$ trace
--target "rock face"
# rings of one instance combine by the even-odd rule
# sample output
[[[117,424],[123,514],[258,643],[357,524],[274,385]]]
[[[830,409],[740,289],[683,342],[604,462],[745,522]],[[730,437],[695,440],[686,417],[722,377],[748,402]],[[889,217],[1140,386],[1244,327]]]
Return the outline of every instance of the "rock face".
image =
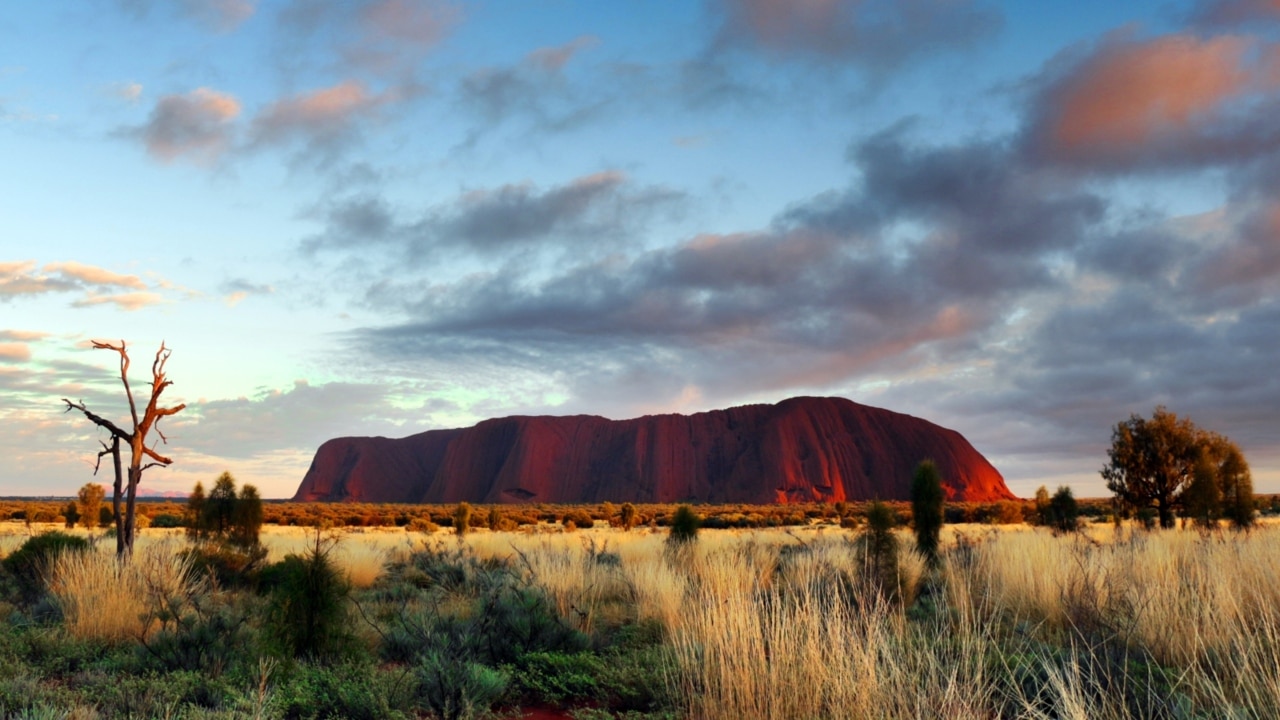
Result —
[[[336,438],[321,445],[293,500],[301,501],[347,501],[417,503],[520,503],[660,502],[773,503],[908,498],[911,477],[918,462],[931,458],[939,468],[948,500],[988,501],[1013,498],[1000,473],[958,433],[922,419],[837,398],[800,397],[769,405],[751,405],[689,415],[668,414],[615,421],[596,416],[521,416],[487,420],[469,428],[430,431],[400,439],[376,437]]]

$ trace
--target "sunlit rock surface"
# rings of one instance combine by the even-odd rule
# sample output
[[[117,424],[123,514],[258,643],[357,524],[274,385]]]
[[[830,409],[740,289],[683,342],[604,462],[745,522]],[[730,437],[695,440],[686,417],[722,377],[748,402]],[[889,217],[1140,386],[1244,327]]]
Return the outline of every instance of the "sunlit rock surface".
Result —
[[[353,437],[332,439],[321,446],[293,499],[307,501],[522,503],[661,502],[769,503],[908,498],[911,476],[918,462],[930,458],[940,467],[948,500],[988,501],[1013,497],[999,472],[959,433],[915,417],[836,398],[799,397],[771,405],[751,405],[689,415],[667,414],[615,421],[596,416],[520,416],[487,420],[469,428],[430,431],[400,439]]]

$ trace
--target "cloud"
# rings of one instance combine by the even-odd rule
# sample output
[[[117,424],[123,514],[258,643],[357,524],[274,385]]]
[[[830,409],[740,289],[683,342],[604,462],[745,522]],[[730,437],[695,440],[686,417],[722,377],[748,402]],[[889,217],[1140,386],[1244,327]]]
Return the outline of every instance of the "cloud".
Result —
[[[221,285],[220,290],[224,297],[224,302],[230,307],[234,307],[247,298],[254,295],[269,295],[274,293],[274,288],[270,285],[253,283],[244,279],[238,278],[226,282]]]
[[[0,362],[5,363],[26,362],[31,359],[31,354],[29,346],[25,343],[19,342],[5,342],[0,344]]]
[[[430,256],[432,250],[456,249],[488,255],[551,247],[542,242],[549,239],[583,250],[611,248],[630,239],[637,228],[663,213],[677,210],[683,198],[682,193],[659,187],[635,187],[622,172],[606,171],[577,178],[565,184],[544,189],[527,182],[466,192],[448,203],[433,207],[415,220],[401,221],[379,197],[360,197],[333,203],[322,209],[326,227],[323,233],[305,240],[303,247],[309,251],[350,248],[378,244],[393,250],[399,258],[418,261]]]
[[[285,67],[292,68],[318,46],[333,62],[329,70],[349,75],[356,71],[380,78],[401,81],[413,76],[423,58],[442,41],[461,20],[462,12],[456,4],[442,0],[356,0],[340,3],[330,3],[313,0],[293,0],[279,15],[283,36],[278,59]]]
[[[60,275],[69,280],[78,281],[85,284],[102,287],[115,286],[138,290],[145,290],[147,286],[138,276],[118,274],[101,268],[73,261],[48,263],[44,266],[43,271]]]
[[[719,46],[747,48],[778,58],[795,57],[851,63],[879,73],[942,50],[968,48],[993,35],[1001,26],[1001,15],[983,3],[965,0],[713,0],[710,5],[713,14],[723,18],[717,39]]]
[[[1040,78],[1025,139],[1032,153],[1058,164],[1110,171],[1204,165],[1243,159],[1275,148],[1280,134],[1272,120],[1280,102],[1280,52],[1246,36],[1228,35],[1206,38],[1184,33],[1143,40],[1124,32],[1112,34],[1090,48],[1075,48],[1051,63]]]
[[[73,307],[84,308],[107,304],[114,305],[119,309],[132,312],[154,305],[166,303],[165,297],[158,293],[146,291],[142,292],[123,293],[111,295],[101,295],[90,293],[84,297],[71,303]]]
[[[474,143],[483,131],[515,119],[527,121],[536,132],[561,132],[577,127],[600,114],[617,100],[611,86],[605,83],[573,84],[566,75],[567,65],[584,51],[598,44],[598,39],[591,36],[582,36],[561,46],[539,48],[527,54],[520,62],[506,66],[480,68],[464,76],[457,89],[460,104],[464,109],[478,117],[485,125],[473,131],[467,143]]]
[[[183,95],[162,95],[157,101],[145,125],[123,130],[121,134],[141,140],[149,153],[157,159],[168,162],[180,159],[188,159],[198,163],[208,163],[216,161],[231,147],[234,129],[232,122],[240,113],[241,108],[238,100],[231,95],[202,87]]]
[[[107,88],[107,92],[111,95],[127,102],[132,103],[140,99],[143,93],[143,87],[140,83],[134,82],[128,82],[126,83],[117,83],[112,85]]]
[[[11,300],[19,296],[36,295],[53,292],[61,292],[77,289],[78,285],[65,279],[46,277],[35,272],[37,265],[34,261],[11,261],[9,262],[0,262],[0,300]]]
[[[264,108],[254,119],[250,133],[250,143],[258,145],[275,145],[294,142],[301,142],[309,153],[330,153],[351,138],[361,120],[369,117],[381,107],[398,100],[394,92],[370,93],[363,84],[357,81],[346,81],[330,87],[278,100]]]
[[[51,334],[46,332],[34,331],[10,330],[0,330],[0,341],[37,342],[49,337]]]
[[[1280,22],[1280,0],[1197,0],[1190,13],[1190,24],[1203,28],[1221,28],[1238,26],[1260,21]]]
[[[195,21],[216,32],[228,32],[234,30],[255,14],[257,0],[159,0],[118,0],[119,4],[128,11],[139,17],[146,16],[154,9],[158,8],[165,11],[171,11]]]

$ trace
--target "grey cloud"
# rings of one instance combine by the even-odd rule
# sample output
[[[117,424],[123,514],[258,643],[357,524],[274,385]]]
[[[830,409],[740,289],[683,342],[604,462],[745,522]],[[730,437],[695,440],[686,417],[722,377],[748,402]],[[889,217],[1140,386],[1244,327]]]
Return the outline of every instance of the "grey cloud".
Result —
[[[249,19],[256,12],[256,0],[165,0],[117,0],[118,4],[127,11],[141,18],[156,10],[172,11],[200,23],[217,32],[227,32],[233,30]]]
[[[994,35],[1002,23],[1001,15],[993,8],[972,0],[831,0],[827,2],[789,2],[785,0],[714,0],[709,3],[712,14],[724,19],[716,41],[720,47],[744,47],[778,57],[796,57],[851,63],[876,72],[884,72],[942,50],[969,48]]]
[[[292,74],[302,69],[293,65],[319,48],[328,59],[329,67],[358,68],[370,76],[412,84],[419,64],[433,48],[437,46],[461,20],[463,13],[458,5],[440,0],[358,0],[336,3],[319,0],[293,0],[278,12],[277,27],[282,33],[276,60]]]
[[[140,140],[151,155],[163,161],[189,159],[199,163],[215,163],[233,144],[235,127],[231,122],[240,114],[240,103],[230,95],[205,88],[200,88],[183,95],[174,94],[161,96],[153,108],[146,123],[140,126],[120,130],[117,135]]]
[[[1211,29],[1231,28],[1258,22],[1280,22],[1280,5],[1273,0],[1197,0],[1193,5],[1189,14],[1189,22],[1194,26]]]
[[[393,249],[401,258],[421,262],[437,249],[458,249],[486,254],[542,248],[546,239],[589,250],[591,246],[608,248],[630,239],[636,227],[649,221],[657,213],[675,211],[683,200],[680,193],[660,187],[635,187],[622,173],[610,171],[577,178],[563,185],[542,189],[526,183],[466,192],[447,204],[430,208],[417,219],[399,220],[395,211],[377,196],[363,196],[340,201],[319,209],[326,228],[323,233],[305,240],[302,247],[309,252],[381,244]]]

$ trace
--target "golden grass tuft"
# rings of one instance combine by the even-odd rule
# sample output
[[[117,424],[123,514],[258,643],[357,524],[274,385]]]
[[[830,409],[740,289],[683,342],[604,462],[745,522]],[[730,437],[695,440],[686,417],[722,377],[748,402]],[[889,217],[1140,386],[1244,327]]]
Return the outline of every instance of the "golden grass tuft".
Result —
[[[111,643],[140,639],[152,630],[151,613],[172,597],[190,595],[195,589],[197,582],[190,563],[177,552],[177,548],[162,543],[136,550],[130,562],[120,563],[114,554],[103,550],[61,554],[50,568],[48,582],[50,590],[63,612],[66,631],[74,638]]]

